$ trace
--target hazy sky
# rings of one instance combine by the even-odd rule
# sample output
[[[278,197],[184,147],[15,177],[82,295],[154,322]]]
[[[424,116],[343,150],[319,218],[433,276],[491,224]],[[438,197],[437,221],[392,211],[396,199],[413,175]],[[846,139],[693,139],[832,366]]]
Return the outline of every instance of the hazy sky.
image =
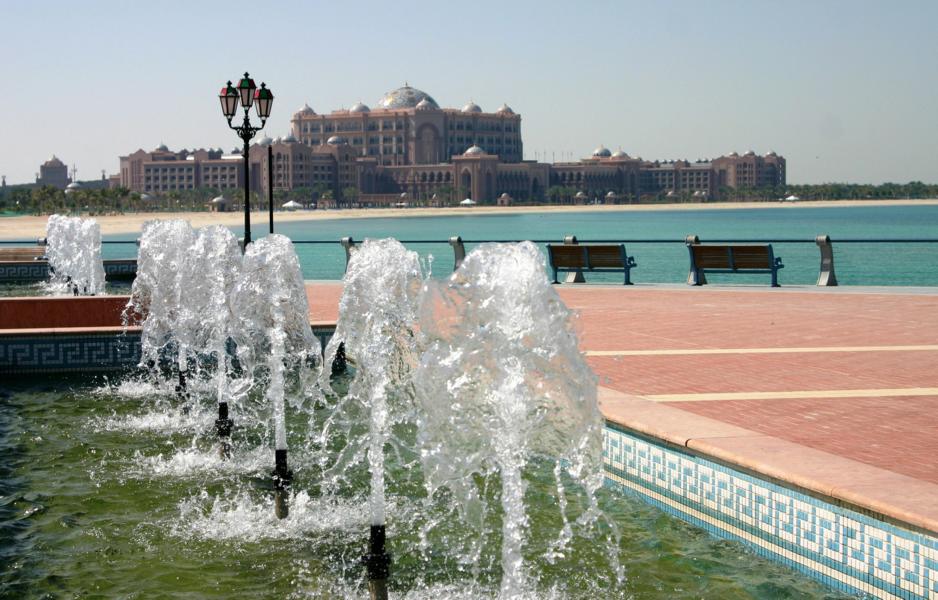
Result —
[[[788,180],[793,183],[938,180],[938,1],[840,1],[550,2],[374,2],[102,1],[70,2],[0,0],[0,50],[5,87],[0,104],[4,124],[0,168],[10,184],[31,181],[40,163],[55,153],[86,179],[117,172],[119,155],[165,143],[172,148],[233,147],[239,142],[221,117],[217,94],[222,84],[247,70],[271,87],[276,97],[267,130],[273,137],[288,132],[290,115],[307,101],[318,113],[349,106],[360,99],[371,106],[387,91],[408,82],[432,95],[444,107],[460,107],[471,98],[489,112],[506,102],[521,115],[526,158],[586,157],[599,143],[647,158],[704,158],[735,151],[778,152],[788,158]]]

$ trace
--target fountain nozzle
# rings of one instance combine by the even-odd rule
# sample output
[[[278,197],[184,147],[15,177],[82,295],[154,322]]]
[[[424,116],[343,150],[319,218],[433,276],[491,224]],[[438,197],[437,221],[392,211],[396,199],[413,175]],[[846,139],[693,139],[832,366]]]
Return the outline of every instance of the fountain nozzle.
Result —
[[[218,417],[215,422],[215,427],[218,437],[226,438],[231,436],[233,425],[233,420],[229,418],[229,410],[227,402],[218,402]]]
[[[288,489],[292,483],[293,476],[293,472],[288,469],[287,460],[287,449],[275,449],[275,468],[272,475],[273,476],[275,491],[275,514],[280,519],[286,518],[289,514],[289,510],[286,502]]]
[[[344,374],[347,369],[347,359],[345,349],[345,342],[340,342],[337,347],[334,358],[331,365],[331,372],[333,376]]]
[[[215,431],[221,442],[220,451],[221,458],[230,458],[231,446],[229,440],[233,427],[233,420],[229,418],[229,410],[227,402],[218,402],[218,417],[215,422]]]
[[[370,529],[369,552],[361,558],[366,568],[369,584],[370,593],[372,600],[386,600],[388,596],[386,582],[389,576],[389,568],[392,562],[391,557],[385,550],[386,532],[385,525],[371,525]]]
[[[177,396],[184,400],[188,397],[187,382],[187,370],[180,369],[178,372],[178,381],[177,385],[175,389]]]

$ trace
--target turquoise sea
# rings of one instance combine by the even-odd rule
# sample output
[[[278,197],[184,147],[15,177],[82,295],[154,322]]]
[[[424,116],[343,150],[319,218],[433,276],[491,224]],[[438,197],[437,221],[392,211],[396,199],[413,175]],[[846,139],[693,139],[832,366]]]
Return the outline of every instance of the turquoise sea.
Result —
[[[305,279],[340,279],[344,273],[345,255],[337,240],[346,235],[360,241],[367,238],[396,237],[426,258],[432,255],[432,272],[437,277],[451,272],[454,253],[444,240],[459,234],[466,240],[561,240],[567,234],[577,235],[581,242],[592,240],[623,240],[639,266],[632,274],[635,283],[679,283],[686,279],[689,258],[682,239],[689,234],[697,234],[703,240],[804,240],[800,243],[774,242],[775,255],[781,257],[785,266],[778,277],[781,284],[812,284],[816,282],[820,255],[813,241],[817,234],[829,234],[834,241],[836,272],[841,285],[883,285],[938,286],[938,243],[844,243],[837,240],[938,238],[938,205],[907,206],[811,207],[784,206],[754,209],[734,209],[473,215],[471,211],[442,217],[419,217],[343,219],[275,224],[276,231],[294,239]],[[707,276],[711,282],[768,283],[768,276],[723,276]],[[105,258],[133,256],[135,250],[122,245],[105,245]],[[251,223],[255,239],[267,233],[267,219]],[[620,281],[619,275],[595,275],[587,281]],[[304,244],[304,240],[330,241],[334,244]],[[136,236],[108,236],[106,240],[131,239]],[[635,240],[668,240],[656,243],[640,243]],[[434,240],[441,243],[431,244],[413,242]]]

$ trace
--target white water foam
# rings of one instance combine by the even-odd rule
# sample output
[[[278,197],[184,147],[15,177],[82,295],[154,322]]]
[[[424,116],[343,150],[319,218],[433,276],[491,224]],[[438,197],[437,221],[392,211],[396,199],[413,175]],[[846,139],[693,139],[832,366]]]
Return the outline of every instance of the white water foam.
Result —
[[[230,540],[244,542],[255,542],[265,540],[301,539],[312,534],[336,531],[345,532],[358,536],[367,528],[368,518],[362,502],[353,500],[328,500],[311,498],[304,490],[292,494],[288,501],[290,508],[289,515],[281,520],[275,515],[273,498],[267,497],[256,499],[242,492],[229,497],[211,496],[206,492],[183,501],[179,504],[180,518],[171,525],[173,535],[185,539]]]

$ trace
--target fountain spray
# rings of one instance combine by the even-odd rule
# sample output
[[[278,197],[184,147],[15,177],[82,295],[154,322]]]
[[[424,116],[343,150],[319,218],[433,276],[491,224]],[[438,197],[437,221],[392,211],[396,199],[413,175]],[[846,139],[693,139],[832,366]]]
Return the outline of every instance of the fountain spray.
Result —
[[[402,411],[390,399],[403,399],[406,395],[397,393],[407,385],[417,356],[413,327],[416,319],[417,300],[423,282],[418,255],[392,239],[365,241],[349,258],[336,331],[326,349],[326,360],[335,370],[346,363],[346,352],[355,362],[355,374],[345,401],[358,405],[368,418],[368,437],[362,442],[350,442],[349,446],[362,445],[349,453],[361,457],[360,450],[366,452],[371,479],[369,502],[371,517],[368,553],[363,557],[373,598],[387,598],[387,580],[391,558],[386,549],[386,519],[384,451],[391,438],[391,428]],[[329,373],[323,372],[321,385],[329,390]]]
[[[275,462],[272,476],[275,492],[275,513],[280,519],[288,517],[287,499],[293,475],[288,466],[285,395],[287,367],[298,370],[320,369],[319,344],[310,328],[308,302],[297,256],[289,239],[281,235],[273,234],[251,244],[244,253],[241,273],[232,291],[232,336],[238,346],[238,358],[251,375],[258,367],[267,371],[267,385],[265,396],[272,411]],[[267,360],[258,360],[265,355]]]
[[[230,439],[234,424],[229,415],[229,401],[232,395],[229,386],[229,375],[230,359],[228,349],[231,317],[230,296],[241,270],[242,258],[238,240],[230,230],[223,226],[211,226],[199,230],[198,235],[194,243],[193,254],[202,258],[202,276],[194,284],[192,292],[197,298],[197,302],[205,308],[198,337],[200,346],[215,359],[214,383],[218,414],[215,424],[215,431],[219,440],[219,453],[222,458],[229,458],[231,450]]]
[[[571,535],[564,508],[561,469],[582,484],[595,508],[594,492],[602,483],[601,441],[602,419],[596,400],[596,379],[578,348],[572,313],[565,307],[547,277],[543,256],[535,245],[527,242],[519,244],[484,244],[473,250],[446,282],[429,281],[420,307],[420,345],[426,348],[413,375],[421,456],[430,494],[445,485],[451,492],[461,516],[485,532],[484,508],[477,480],[500,477],[502,513],[501,598],[515,598],[529,593],[530,584],[522,553],[528,522],[525,504],[523,470],[536,457],[563,466],[555,470],[562,526],[554,552],[561,555]],[[599,511],[592,508],[584,523]]]
[[[46,251],[51,277],[47,288],[55,294],[92,295],[104,294],[105,289],[105,279],[101,254],[101,242],[100,227],[94,219],[86,219],[52,214],[47,221]]]

